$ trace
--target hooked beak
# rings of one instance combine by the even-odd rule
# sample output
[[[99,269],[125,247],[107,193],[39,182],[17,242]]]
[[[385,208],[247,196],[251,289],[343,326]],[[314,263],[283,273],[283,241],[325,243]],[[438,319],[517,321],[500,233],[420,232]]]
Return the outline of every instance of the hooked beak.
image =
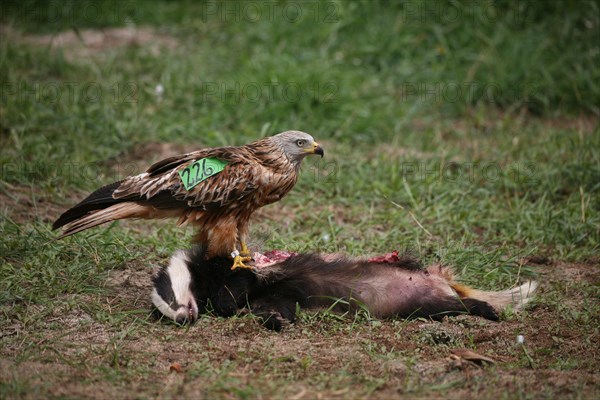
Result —
[[[311,150],[309,150],[309,153],[319,155],[321,156],[321,159],[324,155],[324,151],[322,147],[316,142],[313,142],[313,146]]]

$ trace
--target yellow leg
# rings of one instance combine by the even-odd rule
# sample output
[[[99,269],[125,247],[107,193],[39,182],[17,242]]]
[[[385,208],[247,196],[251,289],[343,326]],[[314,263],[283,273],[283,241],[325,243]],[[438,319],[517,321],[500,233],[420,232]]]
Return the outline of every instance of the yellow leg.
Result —
[[[243,263],[246,262],[251,261],[251,257],[247,256],[241,256],[239,251],[238,250],[234,250],[231,255],[234,260],[234,262],[231,268],[231,270],[235,270],[237,268],[251,269],[254,267],[246,265]]]
[[[249,257],[250,256],[251,256],[250,250],[248,248],[246,243],[242,241],[241,244],[241,248],[240,255]]]

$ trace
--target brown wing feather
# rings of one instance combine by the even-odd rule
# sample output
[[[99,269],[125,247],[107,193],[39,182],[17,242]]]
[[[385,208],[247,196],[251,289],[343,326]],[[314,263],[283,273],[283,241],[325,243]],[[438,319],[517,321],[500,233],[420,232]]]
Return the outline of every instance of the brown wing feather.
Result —
[[[227,147],[215,149],[205,149],[164,160],[150,167],[148,172],[125,179],[113,194],[114,199],[135,197],[151,204],[160,197],[160,204],[156,205],[162,208],[166,204],[179,208],[196,208],[207,209],[211,207],[222,207],[236,201],[244,199],[258,187],[264,169],[256,158],[245,146],[240,147]],[[207,157],[216,158],[228,162],[223,171],[201,182],[189,190],[183,186],[179,173],[196,160]],[[173,203],[165,203],[165,196],[173,198]]]
[[[227,165],[223,171],[203,181],[189,191],[182,185],[178,172],[173,175],[170,180],[173,196],[175,199],[186,202],[189,207],[195,208],[200,207],[205,209],[213,207],[223,207],[238,201],[242,201],[246,198],[258,188],[263,169],[260,165],[248,163],[242,164],[235,164]]]
[[[232,162],[240,162],[244,161],[243,158],[240,158],[238,152],[244,148],[244,146],[241,147],[227,146],[226,147],[216,148],[208,148],[167,158],[156,162],[149,167],[146,172],[151,176],[156,176],[170,171],[184,163],[208,157],[213,157]]]

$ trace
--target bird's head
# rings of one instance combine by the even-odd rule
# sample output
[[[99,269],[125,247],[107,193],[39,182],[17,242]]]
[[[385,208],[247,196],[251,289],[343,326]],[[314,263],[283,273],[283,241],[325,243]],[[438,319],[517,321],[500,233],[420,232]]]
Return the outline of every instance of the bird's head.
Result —
[[[323,148],[314,140],[312,136],[307,133],[299,131],[287,131],[278,134],[272,137],[273,142],[277,144],[291,161],[296,164],[299,165],[304,158],[308,155],[315,154],[323,156],[324,154]]]

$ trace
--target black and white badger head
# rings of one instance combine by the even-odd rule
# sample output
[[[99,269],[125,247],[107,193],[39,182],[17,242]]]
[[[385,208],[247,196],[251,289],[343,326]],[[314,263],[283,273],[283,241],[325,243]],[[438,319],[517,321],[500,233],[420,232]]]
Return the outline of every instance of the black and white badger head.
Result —
[[[178,250],[171,258],[168,266],[162,268],[153,279],[154,286],[151,297],[152,303],[163,316],[171,319],[179,324],[191,323],[197,320],[199,311],[196,299],[194,293],[194,284],[192,275],[189,268],[190,259],[188,253],[182,250]]]

